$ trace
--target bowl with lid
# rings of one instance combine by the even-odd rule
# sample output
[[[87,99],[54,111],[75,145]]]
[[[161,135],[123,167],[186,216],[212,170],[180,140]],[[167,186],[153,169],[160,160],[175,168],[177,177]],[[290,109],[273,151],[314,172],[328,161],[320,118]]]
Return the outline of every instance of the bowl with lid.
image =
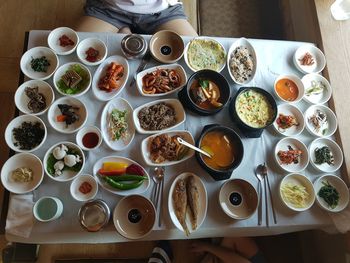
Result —
[[[161,30],[153,35],[150,41],[150,51],[153,58],[162,63],[174,63],[179,60],[180,60],[183,54],[184,50],[184,43],[180,35],[172,31],[168,30]]]
[[[244,148],[243,143],[239,135],[232,129],[228,127],[212,124],[204,127],[201,134],[196,142],[196,146],[209,154],[211,157],[206,156],[198,152],[195,153],[197,160],[204,170],[205,170],[212,176],[214,180],[225,180],[231,177],[232,173],[240,164],[244,155]]]
[[[179,99],[183,105],[192,111],[199,114],[204,116],[208,115],[212,115],[217,113],[223,109],[228,102],[230,98],[230,87],[227,80],[223,75],[218,72],[211,70],[201,70],[192,74],[188,80],[186,85],[178,94]]]
[[[140,35],[136,34],[129,34],[124,37],[121,42],[121,49],[124,55],[127,59],[135,59],[143,57],[146,54],[148,47],[147,41]]]
[[[108,206],[103,200],[98,199],[96,200],[89,201],[83,204],[78,213],[80,224],[82,228],[89,232],[96,232],[100,230],[105,226],[107,225],[110,218],[110,210]]]

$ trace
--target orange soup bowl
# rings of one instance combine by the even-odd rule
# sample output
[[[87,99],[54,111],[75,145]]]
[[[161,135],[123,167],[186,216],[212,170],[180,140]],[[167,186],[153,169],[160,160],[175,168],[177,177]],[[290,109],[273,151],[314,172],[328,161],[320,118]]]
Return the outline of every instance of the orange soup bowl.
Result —
[[[215,124],[204,126],[200,136],[196,143],[197,147],[208,153],[212,157],[208,157],[198,152],[195,153],[198,161],[201,166],[212,176],[214,180],[225,180],[231,177],[233,170],[239,166],[243,158],[244,152],[244,148],[243,143],[240,137],[233,129]]]
[[[274,89],[275,93],[280,100],[284,102],[291,103],[296,103],[300,101],[303,97],[305,92],[304,84],[299,77],[292,75],[280,75],[275,81],[274,85]]]

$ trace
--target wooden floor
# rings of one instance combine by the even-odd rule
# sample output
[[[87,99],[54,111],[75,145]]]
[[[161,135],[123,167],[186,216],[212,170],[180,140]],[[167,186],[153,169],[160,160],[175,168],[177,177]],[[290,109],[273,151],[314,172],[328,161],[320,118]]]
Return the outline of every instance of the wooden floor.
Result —
[[[45,29],[49,30],[61,26],[73,27],[77,19],[83,12],[84,0],[31,0],[27,1],[21,0],[0,0],[0,37],[1,41],[0,56],[0,100],[1,110],[0,129],[2,135],[8,122],[13,117],[14,111],[13,95],[18,86],[19,70],[19,61],[23,51],[24,32],[34,29]],[[337,245],[342,240],[311,232],[271,237],[263,237],[258,239],[260,245],[266,253],[267,258],[272,262],[337,262],[342,263],[342,252],[338,250],[336,256],[329,256],[329,260],[316,261],[315,255],[319,248],[323,251],[330,239],[333,245],[340,249],[342,245]],[[90,245],[83,244],[41,245],[39,252],[38,263],[47,263],[56,258],[76,258],[83,257],[87,258],[110,257],[131,257],[144,258],[148,257],[154,245],[154,242],[138,242],[134,243]],[[175,262],[198,262],[198,257],[188,252],[189,241],[172,241],[175,256]],[[0,135],[0,167],[6,161],[8,154],[8,148]],[[6,239],[0,235],[0,250],[6,245]],[[191,18],[192,23],[196,18]],[[1,197],[3,189],[0,189]]]

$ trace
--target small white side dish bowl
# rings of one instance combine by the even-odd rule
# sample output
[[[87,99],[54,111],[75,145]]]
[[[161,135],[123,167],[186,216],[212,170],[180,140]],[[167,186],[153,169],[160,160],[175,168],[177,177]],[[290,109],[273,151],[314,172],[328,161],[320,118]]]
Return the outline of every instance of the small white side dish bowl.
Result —
[[[279,134],[286,136],[296,136],[300,134],[301,134],[305,127],[305,121],[303,113],[295,106],[287,103],[285,104],[278,105],[278,112],[277,117],[273,124],[274,127]],[[280,128],[278,124],[280,116],[280,114],[282,114],[286,116],[293,116],[296,120],[298,124],[299,125],[294,125],[289,128],[285,129]]]
[[[94,94],[97,99],[103,101],[107,101],[112,99],[116,97],[124,88],[128,79],[129,75],[129,64],[127,60],[123,57],[118,55],[113,56],[109,57],[100,64],[96,70],[93,77],[92,86],[92,90]],[[119,88],[118,89],[114,89],[109,92],[100,89],[98,86],[100,80],[105,77],[107,70],[112,62],[113,62],[122,66],[124,70],[123,75],[117,82],[119,84]]]
[[[28,78],[32,79],[45,80],[51,77],[59,66],[59,61],[57,56],[53,50],[47,47],[38,46],[40,47],[35,47],[30,49],[26,52],[25,52],[21,58],[20,63],[20,67],[22,71]],[[43,57],[44,55],[50,64],[47,69],[46,72],[37,72],[32,69],[31,64],[32,59],[34,59]]]
[[[158,136],[164,134],[165,134],[171,137],[176,135],[181,136],[184,140],[193,145],[195,145],[195,143],[194,139],[192,135],[189,131],[181,130],[176,130],[178,131],[163,132],[152,135],[144,139],[141,143],[141,151],[143,158],[145,162],[148,166],[168,166],[177,164],[182,162],[190,158],[194,155],[194,150],[191,149],[186,146],[183,146],[187,151],[181,159],[172,161],[166,160],[164,162],[158,163],[154,162],[151,157],[150,147],[153,139]]]
[[[312,104],[323,104],[327,102],[331,97],[332,93],[332,89],[330,84],[327,79],[322,76],[322,75],[315,73],[311,73],[306,75],[301,79],[304,84],[305,90],[305,94],[303,98],[306,101]],[[323,83],[323,84],[325,88],[320,93],[316,94],[309,94],[308,90],[309,91],[312,89],[315,84],[319,83],[319,82]]]
[[[70,188],[70,192],[72,196],[75,200],[83,202],[89,200],[94,199],[98,191],[98,184],[96,180],[92,175],[86,174],[82,174],[74,179],[71,183]],[[84,183],[88,183],[91,187],[91,191],[85,194],[84,193],[80,191],[80,187],[85,187],[81,185]]]
[[[307,210],[312,207],[315,201],[315,193],[313,185],[311,181],[305,176],[301,174],[296,173],[292,173],[287,175],[281,180],[279,188],[279,195],[283,204],[288,208],[296,212],[299,212]],[[282,189],[286,184],[296,185],[304,188],[304,189],[308,196],[306,198],[304,207],[300,207],[294,204],[284,196]]]
[[[293,173],[300,172],[304,170],[307,166],[309,162],[309,157],[308,150],[304,143],[299,140],[295,138],[289,137],[288,137],[281,139],[276,145],[274,154],[276,162],[282,169],[288,172]],[[279,150],[280,151],[286,151],[288,150],[288,146],[292,146],[293,150],[298,150],[302,151],[301,155],[298,159],[298,163],[283,164],[280,159],[278,155]]]
[[[77,62],[71,62],[69,63],[63,64],[62,66],[58,68],[54,75],[53,80],[54,86],[59,93],[65,96],[77,97],[87,93],[91,85],[92,79],[91,81],[92,77],[91,74],[88,68],[82,64]],[[73,70],[78,73],[76,70],[74,70],[75,67],[79,67],[84,73],[79,74],[82,79],[80,83],[78,83],[76,87],[63,90],[59,87],[59,82],[63,82],[61,79],[64,74],[69,70]]]
[[[39,117],[32,115],[20,115],[11,121],[6,128],[5,133],[5,140],[8,146],[13,150],[17,152],[32,152],[38,149],[42,146],[46,139],[47,135],[47,129],[45,124]],[[42,140],[38,145],[33,148],[29,150],[20,149],[20,147],[15,145],[15,139],[13,133],[13,129],[16,128],[20,127],[24,122],[28,122],[33,123],[39,122],[41,126],[44,130],[44,135]]]
[[[345,209],[347,206],[349,202],[349,190],[347,186],[343,180],[337,176],[335,175],[331,175],[327,174],[320,177],[314,182],[314,186],[316,197],[317,204],[323,209],[329,212],[339,212]],[[324,183],[328,183],[335,188],[339,195],[339,199],[338,204],[336,207],[332,208],[329,206],[323,198],[319,196],[319,192],[320,190],[324,185]]]
[[[98,65],[104,61],[106,59],[107,55],[107,47],[105,43],[101,40],[96,38],[86,38],[79,43],[76,51],[77,53],[78,59],[84,64],[88,66],[94,66]],[[86,59],[87,55],[86,53],[89,48],[92,48],[98,51],[98,57],[97,61],[93,62],[91,62]]]
[[[145,168],[135,161],[125,157],[119,156],[108,156],[100,159],[94,164],[93,169],[93,175],[96,179],[100,186],[106,190],[114,194],[122,196],[126,196],[134,194],[141,194],[145,192],[149,187],[151,183],[151,179]],[[103,163],[105,163],[106,162],[117,162],[124,163],[128,165],[134,164],[139,166],[143,169],[144,173],[145,174],[143,175],[148,177],[148,179],[143,181],[143,183],[138,187],[133,189],[127,190],[123,190],[115,188],[109,185],[98,173],[99,169],[103,168]]]
[[[214,71],[220,72],[223,70],[226,64],[226,57],[227,53],[225,48],[223,45],[213,38],[204,36],[198,36],[200,37],[196,37],[189,41],[185,47],[184,52],[184,58],[185,62],[189,69],[193,71],[194,72],[204,69],[211,69],[206,67],[199,68],[195,68],[192,66],[191,65],[188,58],[189,48],[190,45],[192,41],[202,40],[207,41],[219,46],[223,51],[225,55],[223,61],[218,70],[216,70]],[[205,53],[201,53],[202,56]],[[211,55],[213,54],[209,54],[209,56]]]
[[[341,166],[343,162],[343,154],[341,149],[338,144],[334,141],[330,139],[326,138],[318,138],[314,140],[313,140],[309,146],[309,150],[310,160],[311,164],[318,170],[322,172],[331,173],[337,171]],[[318,164],[316,162],[316,158],[315,151],[318,147],[319,149],[325,146],[326,146],[328,147],[332,153],[334,158],[334,165],[326,163]]]
[[[142,134],[154,134],[162,131],[168,131],[177,127],[183,123],[186,119],[186,114],[182,105],[180,101],[176,99],[162,99],[160,100],[156,100],[145,104],[140,106],[133,111],[133,119],[135,127],[138,132]],[[160,103],[165,103],[165,104],[170,106],[174,109],[175,113],[176,122],[173,126],[166,128],[162,130],[146,130],[141,127],[140,122],[138,116],[139,113],[143,108],[148,107],[155,105]]]
[[[16,106],[20,111],[26,114],[39,115],[41,115],[47,111],[50,106],[53,102],[55,98],[54,92],[51,86],[47,82],[40,80],[30,80],[28,81],[27,81],[17,88],[14,98]],[[44,108],[41,112],[34,113],[28,108],[28,104],[30,100],[30,99],[26,94],[26,88],[28,87],[33,88],[38,87],[38,93],[40,93],[44,96],[46,105],[45,110]]]
[[[293,62],[297,69],[303,73],[317,73],[321,72],[324,68],[326,64],[326,59],[322,51],[313,45],[309,44],[307,44],[299,47],[294,54],[293,58]],[[312,56],[314,63],[311,65],[303,65],[301,64],[301,60],[304,56],[307,52],[308,53]]]
[[[181,65],[177,64],[171,64],[169,65],[160,65],[155,67],[149,68],[143,71],[142,71],[136,75],[136,81],[137,87],[141,95],[151,97],[157,97],[169,95],[174,93],[178,91],[187,84],[187,76],[185,71]],[[176,71],[180,79],[179,86],[167,92],[150,94],[151,93],[145,93],[143,89],[143,77],[148,74],[153,72],[164,70],[162,69],[168,70],[172,70]]]
[[[208,197],[206,188],[203,182],[200,177],[192,173],[188,172],[184,172],[183,174],[177,175],[171,185],[169,190],[168,201],[168,209],[170,217],[173,223],[180,231],[185,232],[179,221],[175,213],[175,208],[173,200],[173,196],[177,182],[180,180],[187,180],[188,176],[193,176],[195,180],[197,187],[199,195],[199,204],[197,220],[197,229],[195,230],[192,229],[189,211],[189,209],[186,210],[187,215],[185,219],[186,224],[190,233],[194,232],[200,228],[206,217],[208,206]]]
[[[303,96],[304,96],[305,90],[304,85],[300,78],[294,75],[281,75],[277,77],[274,83],[274,91],[277,97],[282,101],[288,103],[296,103],[302,100]],[[292,100],[287,100],[281,97],[277,90],[277,83],[284,79],[286,79],[291,81],[297,86],[298,90],[298,95],[296,99],[291,101]]]
[[[16,194],[22,194],[30,192],[37,188],[41,183],[43,179],[44,174],[44,170],[43,165],[41,161],[38,157],[33,154],[29,153],[20,153],[13,156],[6,161],[1,170],[1,181],[4,187],[9,191]],[[18,168],[23,168],[25,167],[31,169],[33,173],[33,180],[28,182],[16,182],[12,177],[12,172]]]
[[[79,42],[79,37],[77,33],[72,29],[67,27],[60,27],[51,31],[47,39],[48,45],[57,55],[68,55],[74,52]],[[60,38],[64,35],[74,42],[70,45],[62,46],[60,44]]]
[[[251,43],[245,38],[241,38],[237,40],[230,46],[227,56],[227,67],[229,74],[231,78],[235,83],[239,85],[243,85],[249,83],[254,77],[256,72],[257,66],[257,58],[255,50]],[[244,81],[241,81],[237,80],[233,73],[234,69],[230,66],[233,54],[233,52],[239,47],[245,48],[248,50],[249,56],[252,60],[253,62],[253,66],[251,74],[247,76],[249,77]],[[246,69],[246,66],[242,68]]]
[[[76,139],[77,145],[83,149],[84,151],[88,151],[96,149],[101,145],[102,141],[102,134],[100,130],[100,129],[95,126],[85,126],[78,131],[76,135]],[[91,133],[93,137],[95,133],[97,141],[96,139],[96,145],[92,147],[88,147],[90,146],[84,144],[84,136],[90,133]]]
[[[61,133],[70,134],[75,132],[85,125],[86,122],[88,117],[88,112],[86,107],[84,103],[78,99],[77,98],[69,97],[65,96],[67,97],[62,97],[56,100],[51,106],[48,111],[48,115],[47,117],[50,124],[52,128]],[[58,104],[65,104],[69,105],[80,108],[74,112],[79,115],[79,120],[67,126],[65,122],[58,122],[57,120],[57,116],[61,115],[61,112],[59,108],[58,109]]]
[[[307,130],[313,135],[319,137],[328,137],[333,135],[337,129],[337,120],[336,116],[332,110],[327,107],[323,105],[312,105],[304,113],[306,125]],[[314,115],[316,111],[318,111],[319,110],[325,114],[326,116],[327,121],[327,125],[324,125],[324,128],[317,131],[310,118]]]
[[[107,103],[102,112],[101,117],[101,130],[103,139],[109,148],[115,151],[121,151],[127,148],[132,142],[135,135],[135,128],[132,116],[133,112],[133,108],[132,107],[127,100],[117,97]],[[114,108],[120,111],[126,111],[127,125],[128,125],[127,132],[127,136],[118,140],[113,140],[111,137],[111,131],[109,127],[109,123],[111,115]]]
[[[49,177],[55,181],[61,182],[65,182],[70,181],[79,176],[84,168],[85,162],[85,157],[84,153],[80,147],[72,142],[64,141],[65,142],[61,142],[57,143],[49,148],[46,152],[44,156],[43,163],[45,171],[45,172]],[[82,164],[81,163],[81,168],[77,171],[72,170],[65,167],[62,171],[62,174],[58,176],[55,176],[49,172],[48,161],[50,157],[50,156],[56,160],[53,161],[58,161],[52,154],[54,149],[60,145],[64,145],[69,149],[68,153],[74,151],[74,154],[80,156]]]

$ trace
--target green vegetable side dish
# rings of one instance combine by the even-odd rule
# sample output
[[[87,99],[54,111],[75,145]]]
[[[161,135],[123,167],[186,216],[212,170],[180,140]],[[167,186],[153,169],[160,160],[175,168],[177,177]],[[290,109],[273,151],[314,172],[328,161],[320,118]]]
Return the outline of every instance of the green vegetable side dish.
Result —
[[[326,163],[330,165],[334,165],[334,157],[332,152],[329,148],[328,146],[324,146],[320,148],[316,148],[314,152],[315,152],[315,163],[317,164],[321,164]]]
[[[143,176],[139,176],[140,178],[141,179],[129,181],[131,180],[129,180],[117,181],[109,177],[105,177],[105,181],[106,181],[108,185],[116,189],[121,190],[129,190],[137,188],[142,185],[144,180],[145,180]]]
[[[51,176],[56,177],[55,172],[54,166],[55,164],[58,160],[54,157],[52,153],[51,152],[47,160],[47,170]],[[78,163],[71,167],[70,167],[66,165],[64,166],[63,171],[66,170],[77,172],[79,172],[81,169],[83,164],[82,162],[78,162]],[[79,153],[76,151],[72,149],[68,149],[68,150],[67,154],[78,155],[81,157]]]
[[[110,115],[108,126],[111,138],[114,142],[122,138],[125,139],[128,133],[127,134],[128,129],[127,118],[127,110],[122,111],[117,109],[113,109]]]
[[[335,209],[338,204],[339,200],[340,197],[338,192],[335,187],[334,187],[327,181],[322,181],[323,186],[322,186],[318,192],[318,196],[324,199],[324,200],[331,209]]]
[[[74,64],[69,67],[69,70],[72,70],[76,72],[82,79],[75,87],[70,87],[65,84],[63,80],[64,79],[61,79],[56,83],[60,91],[66,94],[75,94],[79,93],[86,88],[90,80],[90,77],[88,72],[78,64]]]
[[[307,97],[308,96],[313,95],[317,95],[323,93],[325,91],[327,91],[327,88],[325,84],[321,81],[317,81],[313,80],[312,82],[311,80],[311,87],[307,89],[305,93]]]
[[[45,56],[43,56],[39,58],[35,58],[31,57],[31,61],[30,64],[32,69],[36,72],[47,72],[47,69],[50,65],[50,63]]]

